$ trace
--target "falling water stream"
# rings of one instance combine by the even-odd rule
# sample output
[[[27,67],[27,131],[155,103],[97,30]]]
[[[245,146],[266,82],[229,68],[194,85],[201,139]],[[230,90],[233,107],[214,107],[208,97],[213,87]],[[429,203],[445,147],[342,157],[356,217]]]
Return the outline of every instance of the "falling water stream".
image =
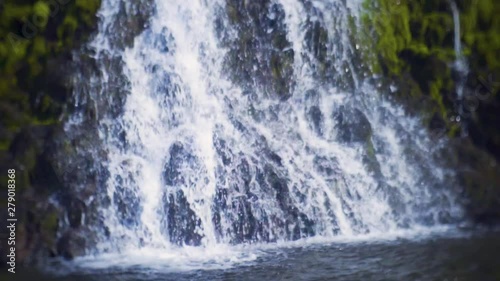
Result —
[[[456,56],[455,64],[455,68],[459,74],[459,78],[457,84],[457,94],[460,100],[462,98],[466,80],[468,72],[468,65],[463,53],[461,40],[460,15],[456,2],[454,0],[450,0],[450,5],[453,16],[454,26],[454,48]]]
[[[111,235],[98,242],[98,252],[144,251],[148,249],[176,249],[180,246],[198,246],[211,249],[242,243],[288,241],[315,236],[328,237],[373,234],[438,225],[460,211],[446,188],[439,188],[444,182],[444,172],[429,159],[415,159],[416,155],[426,154],[433,145],[415,120],[405,117],[403,111],[386,101],[355,72],[350,59],[354,56],[346,25],[350,13],[356,13],[356,7],[346,7],[339,1],[311,1],[309,7],[296,0],[271,1],[260,8],[267,20],[280,18],[281,22],[267,32],[284,32],[292,54],[292,86],[288,87],[288,99],[277,98],[271,87],[263,87],[256,83],[246,88],[232,81],[226,61],[230,47],[224,47],[221,40],[238,42],[239,25],[230,25],[224,1],[180,1],[157,1],[150,26],[134,39],[133,47],[120,51],[124,72],[130,84],[130,92],[123,106],[123,113],[116,119],[102,121],[101,134],[108,155],[106,191],[112,203],[101,211]],[[353,79],[355,83],[348,91],[317,77],[315,54],[307,46],[308,24],[313,21],[332,35],[322,42],[338,71],[336,80]],[[99,44],[109,30],[103,22],[104,29],[95,41]],[[104,3],[102,14],[111,15],[115,12]],[[103,45],[101,52],[116,52],[112,46]],[[257,61],[252,67],[259,71],[266,63]],[[266,50],[256,50],[256,56],[265,56]],[[117,124],[114,131],[109,132],[108,123]]]
[[[258,85],[246,90],[230,80],[224,60],[229,50],[222,47],[216,32],[215,20],[220,20],[225,29],[224,2],[184,1],[158,1],[150,26],[134,40],[134,47],[127,49],[121,54],[130,89],[122,115],[115,121],[126,135],[108,135],[105,144],[109,153],[107,191],[110,198],[119,197],[105,210],[108,227],[113,228],[110,249],[147,246],[166,247],[172,244],[210,246],[246,242],[292,240],[317,235],[327,237],[339,235],[349,236],[440,224],[439,214],[457,212],[452,196],[435,186],[443,183],[444,172],[429,159],[416,159],[404,151],[414,149],[416,154],[425,154],[433,145],[418,126],[418,120],[407,119],[401,110],[382,99],[374,88],[363,84],[349,63],[352,53],[346,29],[348,9],[339,2],[310,2],[314,11],[331,10],[339,12],[315,16],[314,20],[326,27],[338,26],[325,44],[342,76],[352,76],[356,82],[352,94],[315,78],[314,55],[306,48],[307,23],[312,17],[300,1],[283,0],[269,3],[269,13],[284,13],[281,25],[293,51],[293,84],[287,100],[277,98]],[[125,201],[135,217],[122,217],[123,212],[117,204],[120,199]],[[225,30],[230,38],[238,30]]]
[[[99,139],[105,155],[94,160],[103,166],[102,194],[94,198],[99,204],[98,212],[99,222],[91,225],[97,243],[87,249],[88,255],[75,260],[71,265],[81,271],[146,267],[150,269],[170,272],[215,269],[220,270],[288,257],[287,250],[312,245],[315,258],[322,260],[332,254],[322,253],[320,244],[341,256],[341,249],[361,249],[369,241],[375,241],[367,249],[409,238],[409,248],[419,249],[420,237],[444,236],[463,215],[452,187],[452,173],[442,168],[434,161],[433,153],[442,143],[430,139],[417,118],[407,116],[402,109],[384,98],[383,91],[364,71],[348,27],[351,21],[356,22],[362,1],[326,0],[322,1],[276,0],[259,2],[223,0],[152,0],[152,17],[128,47],[117,47],[116,38],[128,29],[116,24],[129,4],[112,0],[103,0],[100,16],[99,32],[89,47],[98,63],[100,88],[87,94],[97,105]],[[122,102],[99,105],[99,101],[115,92],[111,80],[121,78],[127,90]],[[82,117],[76,115],[70,123],[75,131]],[[109,68],[109,56],[119,61],[118,67]],[[107,115],[114,108],[119,114]],[[213,279],[197,276],[202,280]]]

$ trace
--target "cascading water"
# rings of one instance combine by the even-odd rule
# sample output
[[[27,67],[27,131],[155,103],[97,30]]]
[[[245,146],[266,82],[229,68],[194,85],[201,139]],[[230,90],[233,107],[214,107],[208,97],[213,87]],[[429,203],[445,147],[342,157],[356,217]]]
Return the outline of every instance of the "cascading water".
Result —
[[[450,0],[450,6],[452,11],[454,24],[454,48],[456,56],[455,67],[459,74],[459,79],[457,89],[457,94],[460,100],[463,96],[463,91],[465,86],[465,82],[467,78],[468,70],[468,66],[462,50],[460,24],[460,13],[457,5],[454,0]]]
[[[227,0],[201,1],[163,0],[153,2],[154,12],[149,23],[129,48],[119,48],[112,41],[116,39],[113,21],[120,17],[120,5],[104,0],[101,10],[100,32],[92,44],[97,58],[112,57],[120,61],[114,69],[101,63],[102,90],[88,94],[97,103],[115,90],[109,82],[119,75],[113,69],[122,71],[128,91],[123,104],[105,103],[104,108],[122,107],[117,115],[102,115],[98,128],[104,154],[103,193],[98,199],[100,223],[93,227],[98,235],[96,253],[111,253],[156,248],[172,253],[182,248],[197,249],[210,248],[212,253],[235,244],[286,241],[310,237],[351,237],[368,234],[383,235],[403,229],[417,229],[448,223],[461,216],[461,211],[446,183],[449,175],[428,157],[438,145],[430,140],[417,120],[406,116],[402,110],[384,99],[379,90],[371,85],[359,67],[348,27],[351,17],[355,18],[362,1],[320,1],[278,0],[255,3]]]

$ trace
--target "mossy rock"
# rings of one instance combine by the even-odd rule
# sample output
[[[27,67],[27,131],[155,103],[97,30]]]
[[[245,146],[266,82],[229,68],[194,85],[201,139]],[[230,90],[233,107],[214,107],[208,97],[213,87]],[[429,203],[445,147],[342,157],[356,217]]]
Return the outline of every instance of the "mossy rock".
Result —
[[[468,214],[479,221],[494,217],[500,218],[499,194],[500,190],[497,164],[500,160],[500,120],[497,113],[500,109],[500,98],[498,94],[500,85],[500,45],[500,18],[494,15],[500,14],[500,4],[494,0],[477,1],[471,0],[455,0],[460,13],[460,39],[464,55],[468,62],[469,72],[467,77],[452,67],[460,54],[455,53],[454,45],[455,37],[453,16],[451,2],[447,0],[397,0],[366,0],[364,5],[365,11],[358,25],[352,20],[352,28],[357,31],[354,37],[356,44],[361,45],[362,57],[369,65],[372,73],[380,74],[383,85],[396,85],[397,91],[387,91],[390,98],[403,105],[410,114],[419,116],[430,131],[432,137],[440,138],[448,134],[454,143],[447,156],[440,159],[458,171],[460,184],[465,187]],[[463,98],[457,94],[457,88],[464,86]]]
[[[49,204],[49,196],[61,192],[63,188],[53,168],[53,160],[49,156],[55,129],[61,126],[60,121],[65,118],[67,104],[72,91],[68,84],[68,71],[60,71],[68,68],[71,63],[71,52],[87,40],[96,27],[97,19],[96,13],[101,4],[100,0],[51,1],[47,0],[25,0],[21,1],[7,0],[0,3],[0,156],[1,161],[0,166],[4,169],[16,169],[16,185],[18,200],[29,203],[18,211],[19,218],[19,227],[18,238],[20,243],[18,263],[22,264],[31,261],[40,254],[47,257],[47,248],[53,255],[56,251],[57,223],[60,217],[59,211]]]
[[[222,44],[230,50],[225,59],[225,67],[231,70],[228,75],[231,80],[248,90],[258,89],[267,95],[274,98],[285,99],[289,98],[294,86],[292,77],[293,71],[294,52],[286,36],[286,28],[283,23],[284,17],[284,11],[280,6],[270,1],[235,1],[231,0],[226,2],[226,10],[229,23],[228,30],[233,29],[238,33],[238,37],[222,37]]]

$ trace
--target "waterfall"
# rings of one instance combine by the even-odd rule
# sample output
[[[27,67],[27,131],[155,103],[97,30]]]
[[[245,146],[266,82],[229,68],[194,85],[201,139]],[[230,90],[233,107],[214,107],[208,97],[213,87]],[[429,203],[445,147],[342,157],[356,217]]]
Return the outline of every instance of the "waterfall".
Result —
[[[462,50],[460,22],[460,13],[458,8],[454,0],[449,0],[453,16],[454,26],[454,48],[456,56],[455,68],[459,73],[460,75],[457,88],[457,94],[460,100],[463,96],[463,92],[465,85],[465,81],[467,77],[468,71],[468,67],[466,59],[463,54]]]
[[[101,154],[94,161],[102,166],[100,186],[103,192],[96,197],[99,222],[92,225],[98,241],[93,253],[141,252],[145,249],[167,249],[175,260],[178,249],[224,249],[232,245],[289,241],[312,237],[328,238],[367,235],[383,236],[402,230],[418,230],[453,222],[461,216],[461,210],[449,187],[452,174],[435,163],[432,156],[439,144],[430,140],[418,119],[406,116],[403,110],[385,99],[381,89],[371,84],[360,67],[348,27],[350,18],[356,17],[362,1],[330,0],[326,1],[276,0],[263,1],[203,0],[164,0],[151,2],[154,8],[150,20],[129,47],[119,47],[116,41],[126,28],[114,23],[121,15],[125,2],[103,0],[99,33],[90,46],[98,63],[100,86],[85,93],[98,109],[97,128]],[[75,130],[83,116],[74,117],[71,129]],[[117,81],[126,94],[116,97]],[[109,102],[115,98],[124,102]]]

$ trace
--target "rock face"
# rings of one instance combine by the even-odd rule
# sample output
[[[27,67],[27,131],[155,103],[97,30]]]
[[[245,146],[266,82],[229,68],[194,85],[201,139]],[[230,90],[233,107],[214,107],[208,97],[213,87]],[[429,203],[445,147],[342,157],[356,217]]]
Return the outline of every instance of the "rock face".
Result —
[[[184,245],[197,246],[201,244],[202,236],[197,233],[197,228],[200,224],[200,221],[196,217],[185,197],[182,190],[179,190],[174,193],[169,194],[164,196],[166,220],[163,224],[163,228],[167,230],[167,234],[171,243],[181,246]]]
[[[72,69],[71,52],[85,43],[90,34],[95,30],[97,10],[101,0],[82,1],[54,1],[50,4],[43,1],[25,1],[18,3],[0,4],[0,12],[2,20],[0,31],[0,59],[3,63],[0,69],[0,166],[3,170],[16,169],[16,214],[18,219],[17,232],[17,241],[18,263],[22,265],[44,260],[46,256],[68,255],[60,245],[64,244],[59,235],[65,217],[69,218],[67,229],[77,229],[81,226],[84,209],[83,202],[72,200],[71,191],[61,173],[60,164],[65,156],[59,159],[59,137],[62,130],[60,121],[66,117],[67,109],[71,99],[70,73],[60,69]],[[0,267],[6,266],[2,261]]]
[[[449,148],[445,152],[443,157],[452,167],[458,171],[458,184],[463,187],[462,193],[463,193],[468,214],[472,220],[478,223],[489,225],[500,223],[500,193],[499,189],[500,177],[500,168],[496,159],[487,152],[479,148],[469,139],[463,139],[459,140],[453,140]]]
[[[80,232],[76,231],[68,231],[58,240],[57,249],[59,255],[67,259],[72,259],[76,257],[84,255],[86,252],[88,238],[87,240]]]
[[[262,169],[258,168],[255,175],[255,180],[262,192],[271,194],[276,198],[277,206],[284,214],[284,219],[273,215],[275,211],[260,210],[252,203],[259,199],[252,191],[251,184],[252,176],[248,162],[244,160],[233,163],[228,151],[222,148],[224,141],[218,140],[218,155],[227,166],[235,165],[233,172],[240,181],[232,183],[234,190],[229,196],[227,187],[217,187],[215,199],[211,207],[213,215],[212,219],[220,239],[228,238],[230,243],[238,244],[238,243],[263,241],[274,242],[277,236],[275,232],[282,232],[293,240],[314,235],[314,220],[299,211],[291,200],[290,191],[286,177],[279,170],[282,160],[263,145],[262,157],[269,162]],[[202,237],[197,231],[201,224],[199,219],[186,199],[184,192],[180,187],[189,187],[191,179],[181,172],[189,167],[194,170],[201,169],[199,160],[180,143],[174,143],[169,150],[169,157],[164,169],[164,180],[166,191],[163,198],[165,219],[162,223],[165,236],[169,237],[171,242],[178,245],[200,245]],[[223,222],[223,217],[233,222],[229,225]]]
[[[24,202],[17,211],[18,219],[18,263],[29,264],[43,261],[48,256],[76,257],[85,254],[91,244],[95,244],[95,226],[106,234],[107,230],[102,225],[102,220],[94,210],[112,200],[101,194],[107,178],[106,171],[94,163],[106,161],[106,151],[90,149],[100,147],[97,126],[98,122],[106,117],[119,115],[127,89],[121,76],[121,61],[110,54],[96,59],[92,50],[83,47],[97,26],[97,13],[101,0],[92,0],[84,3],[80,1],[56,1],[60,5],[57,13],[36,16],[47,16],[46,26],[36,26],[35,37],[22,33],[24,22],[14,17],[1,17],[6,21],[4,25],[14,29],[0,29],[2,36],[19,30],[15,47],[25,50],[16,54],[25,54],[27,58],[6,54],[15,59],[6,67],[1,69],[0,88],[1,141],[0,150],[0,166],[3,170],[16,169],[17,201]],[[108,39],[117,48],[122,49],[133,44],[132,40],[145,26],[151,13],[151,1],[128,1],[119,3],[121,15],[118,22],[123,32],[110,35]],[[14,4],[5,7],[0,3],[0,13],[21,15],[21,11],[30,13],[21,16],[30,20],[32,11],[37,13],[46,9],[20,9]],[[110,72],[117,74],[105,82],[96,66],[101,63],[106,65]],[[78,126],[62,125],[67,121],[70,112],[81,119]],[[42,1],[28,1],[27,5],[44,5]],[[97,95],[105,88],[110,95]],[[19,82],[15,84],[4,83],[5,79]],[[11,46],[0,40],[0,46]],[[71,55],[77,48],[81,51]],[[71,69],[65,73],[60,69]],[[28,98],[22,100],[13,96]],[[14,111],[4,111],[12,107]],[[3,62],[4,51],[0,56]],[[91,80],[98,83],[87,83]]]
[[[348,108],[344,106],[341,106],[338,111],[334,113],[333,119],[335,120],[336,124],[336,128],[338,132],[338,137],[339,141],[346,143],[358,142],[359,143],[367,143],[370,139],[372,134],[372,130],[371,125],[369,121],[363,113],[359,109],[355,108]]]
[[[498,178],[494,175],[500,173],[500,120],[497,113],[500,108],[500,78],[500,42],[498,38],[500,27],[494,16],[500,12],[500,6],[494,0],[476,1],[462,0],[450,1],[446,0],[426,1],[419,3],[408,1],[395,5],[389,0],[367,1],[368,12],[356,35],[364,39],[358,41],[366,48],[364,58],[371,66],[371,70],[385,77],[380,83],[392,84],[396,86],[390,97],[400,104],[411,114],[421,116],[433,136],[437,138],[448,136],[452,139],[452,143],[441,160],[448,161],[447,165],[459,172],[459,184],[465,188],[464,195],[471,219],[481,221],[485,218],[498,220],[500,212]],[[455,24],[453,14],[453,2],[459,11],[460,38],[455,38]],[[466,57],[468,71],[464,73],[457,65],[461,55]],[[462,54],[456,54],[456,40],[461,44]]]
[[[171,242],[178,245],[187,245],[196,246],[200,245],[202,237],[197,233],[197,228],[200,224],[200,220],[195,215],[186,199],[183,191],[178,188],[180,186],[185,186],[190,184],[183,174],[183,169],[192,165],[199,166],[196,157],[192,154],[180,143],[174,143],[169,150],[170,157],[164,169],[164,182],[167,190],[162,198],[165,205],[162,225],[165,235],[169,237]]]
[[[188,151],[181,143],[174,143],[170,148],[169,153],[170,157],[168,162],[165,166],[164,173],[164,181],[167,186],[175,187],[181,185],[186,185],[190,184],[184,179],[183,173],[183,169],[193,165],[196,166],[200,166],[195,156]]]
[[[259,199],[251,190],[248,170],[244,169],[246,165],[243,161],[240,165],[241,169],[239,172],[244,180],[241,186],[235,187],[241,194],[236,197],[229,197],[226,189],[218,189],[216,195],[216,200],[213,207],[214,211],[214,218],[213,218],[220,234],[222,231],[221,217],[228,217],[237,216],[239,219],[234,219],[232,224],[226,229],[224,229],[224,233],[231,238],[230,242],[235,244],[247,242],[254,242],[261,241],[271,242],[275,241],[277,232],[282,232],[292,240],[313,236],[314,232],[313,228],[314,224],[313,218],[309,218],[295,207],[294,202],[291,202],[290,189],[285,178],[271,165],[267,165],[261,170],[257,170],[255,179],[263,191],[274,194],[277,203],[277,207],[285,214],[283,219],[273,215],[274,212],[256,209],[252,203]]]
[[[240,84],[246,89],[259,88],[269,95],[284,99],[288,98],[292,87],[293,61],[294,53],[286,37],[286,28],[283,23],[284,13],[280,5],[267,0],[261,1],[250,1],[228,0],[226,10],[230,25],[223,30],[235,29],[238,35],[237,37],[223,36],[223,42],[230,50],[226,62],[227,67],[232,70],[230,75],[238,75],[229,78]]]

